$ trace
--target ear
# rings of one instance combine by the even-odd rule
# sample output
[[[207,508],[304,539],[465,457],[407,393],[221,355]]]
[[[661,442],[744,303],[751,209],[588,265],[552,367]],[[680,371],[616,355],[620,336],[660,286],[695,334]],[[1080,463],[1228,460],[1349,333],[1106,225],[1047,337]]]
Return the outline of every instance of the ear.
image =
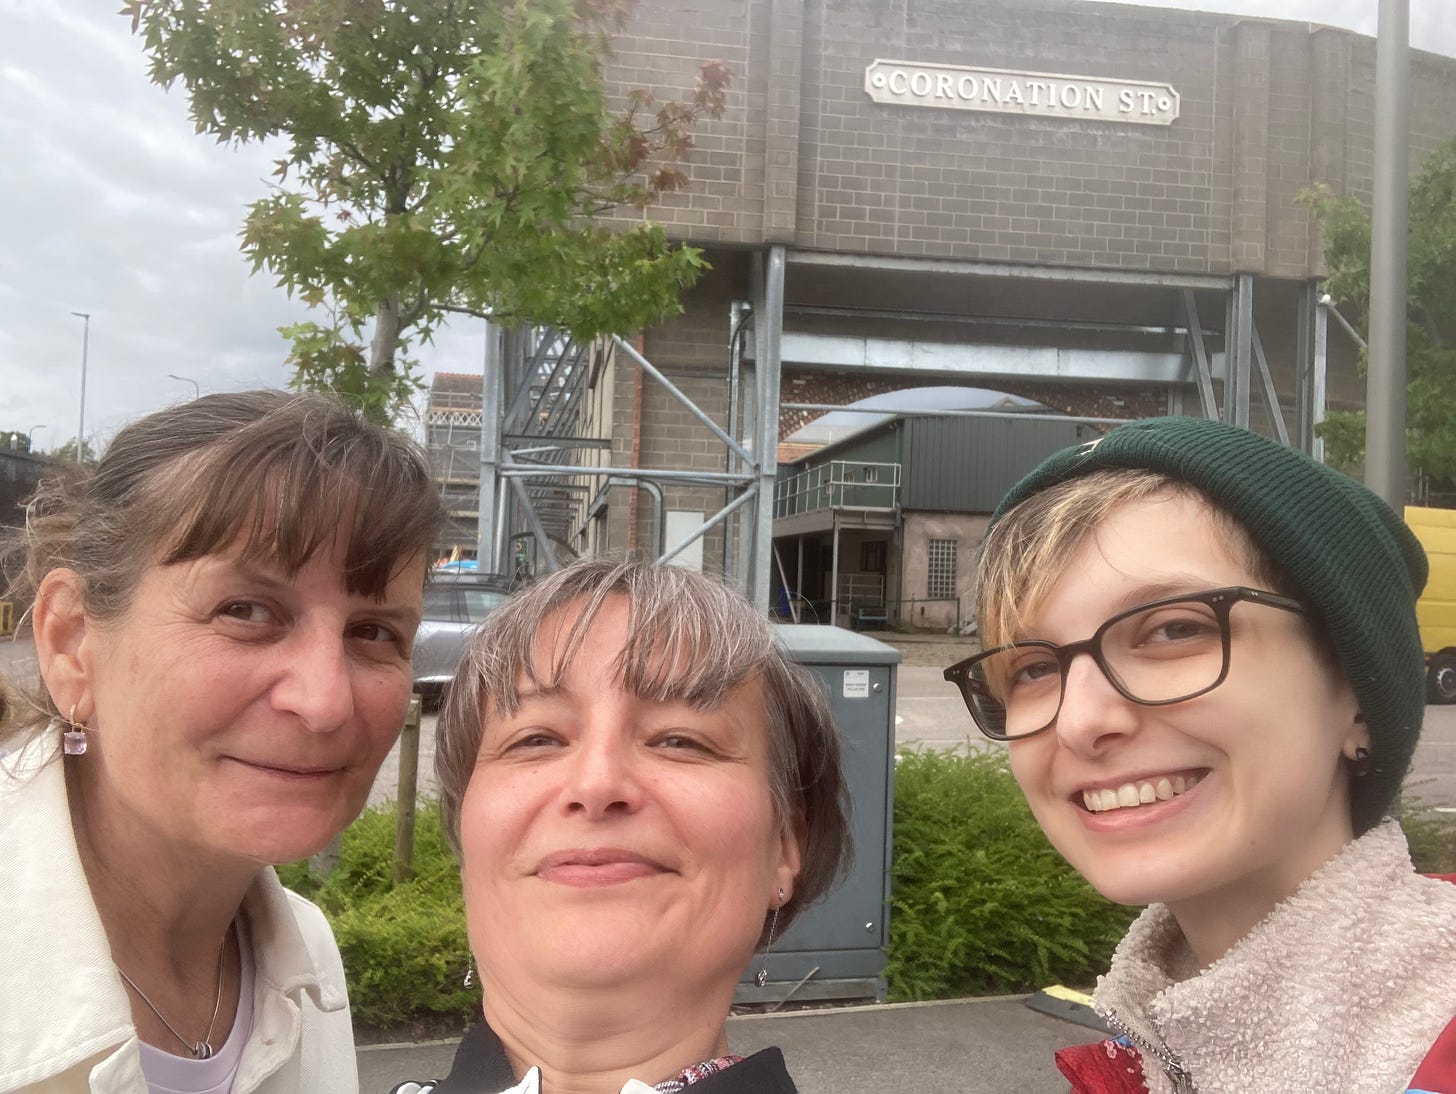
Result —
[[[1356,749],[1370,750],[1370,733],[1362,712],[1356,709],[1342,740],[1341,751],[1345,758],[1352,761],[1356,760]]]
[[[774,872],[774,885],[785,893],[783,904],[793,899],[795,883],[801,871],[807,826],[803,810],[796,811],[792,821],[782,826],[779,838],[779,859]],[[776,892],[771,895],[771,904],[777,897]]]
[[[70,716],[73,707],[75,720],[84,723],[92,717],[94,710],[90,680],[82,650],[88,631],[88,622],[85,611],[82,578],[71,569],[58,568],[48,572],[40,583],[32,611],[32,626],[40,672],[46,688],[57,708],[64,715]]]

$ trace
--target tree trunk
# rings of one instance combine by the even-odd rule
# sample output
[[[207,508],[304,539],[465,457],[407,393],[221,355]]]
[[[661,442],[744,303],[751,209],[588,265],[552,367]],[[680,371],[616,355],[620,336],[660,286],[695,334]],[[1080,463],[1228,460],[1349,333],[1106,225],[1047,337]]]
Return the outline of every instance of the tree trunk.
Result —
[[[398,348],[400,333],[400,303],[398,294],[392,294],[379,302],[375,317],[375,328],[371,345],[369,366],[371,375],[377,376],[395,372],[395,354]]]

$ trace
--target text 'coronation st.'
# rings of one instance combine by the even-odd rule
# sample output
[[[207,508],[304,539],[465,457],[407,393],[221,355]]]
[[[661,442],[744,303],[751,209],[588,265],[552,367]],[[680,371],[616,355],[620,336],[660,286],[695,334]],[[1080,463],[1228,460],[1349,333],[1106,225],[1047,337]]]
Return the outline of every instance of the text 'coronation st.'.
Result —
[[[1170,126],[1178,117],[1180,104],[1179,93],[1167,84],[907,62],[877,59],[866,67],[864,89],[871,99],[879,103],[1016,114],[1067,119]]]

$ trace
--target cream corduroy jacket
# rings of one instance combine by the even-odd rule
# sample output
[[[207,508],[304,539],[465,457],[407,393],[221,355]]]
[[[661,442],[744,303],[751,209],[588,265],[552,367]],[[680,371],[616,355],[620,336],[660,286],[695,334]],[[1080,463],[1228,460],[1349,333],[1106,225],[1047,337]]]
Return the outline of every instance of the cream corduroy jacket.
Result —
[[[4,880],[0,887],[0,1094],[145,1094],[147,1089],[128,1001],[82,869],[71,824],[58,734],[50,733],[0,762],[0,856]],[[243,901],[255,958],[254,1029],[244,1050],[234,1089],[239,1094],[356,1094],[358,1078],[342,962],[327,922],[315,906],[282,888],[271,867],[261,873]]]
[[[1168,908],[1153,904],[1136,920],[1115,952],[1109,972],[1099,980],[1093,1004],[1139,1038],[1167,1051],[1184,1066],[1199,1093],[1286,1094],[1292,1090],[1337,1091],[1341,1094],[1390,1094],[1402,1091],[1441,1032],[1456,1015],[1456,885],[1415,874],[1401,828],[1390,820],[1347,845],[1217,962],[1199,971]],[[1161,1094],[1175,1089],[1155,1059],[1143,1051],[1143,1071],[1148,1091]]]

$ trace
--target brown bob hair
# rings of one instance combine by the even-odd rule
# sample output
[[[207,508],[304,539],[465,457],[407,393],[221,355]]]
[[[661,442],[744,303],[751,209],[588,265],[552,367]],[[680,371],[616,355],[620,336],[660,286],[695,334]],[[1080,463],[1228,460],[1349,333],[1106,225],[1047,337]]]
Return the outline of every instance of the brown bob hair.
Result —
[[[778,929],[783,932],[800,911],[827,893],[851,859],[847,795],[841,770],[839,740],[821,683],[779,650],[769,621],[738,593],[718,581],[684,569],[643,560],[606,557],[579,561],[521,591],[489,616],[468,645],[438,722],[435,758],[446,837],[459,855],[461,802],[477,761],[485,717],[510,715],[516,708],[522,684],[550,687],[560,679],[603,605],[614,596],[627,600],[631,635],[615,666],[621,686],[638,697],[659,702],[680,701],[700,709],[714,708],[742,684],[757,678],[763,689],[770,761],[770,790],[778,820],[800,836],[803,860],[793,899],[780,911]],[[544,622],[564,609],[577,613],[551,665],[536,663],[536,641]]]

